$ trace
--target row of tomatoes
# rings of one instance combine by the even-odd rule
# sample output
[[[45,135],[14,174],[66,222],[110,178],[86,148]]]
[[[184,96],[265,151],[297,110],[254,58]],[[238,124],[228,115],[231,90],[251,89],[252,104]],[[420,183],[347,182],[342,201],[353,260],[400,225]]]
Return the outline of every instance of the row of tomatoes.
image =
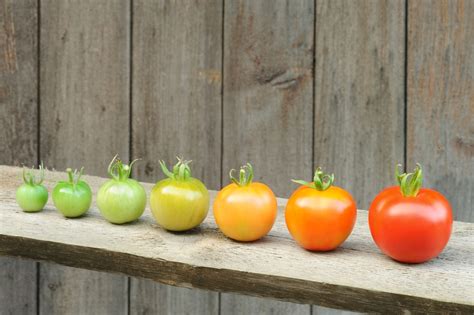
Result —
[[[396,176],[399,185],[386,188],[373,201],[369,210],[369,225],[374,241],[383,252],[394,259],[402,262],[415,263],[423,262],[437,256],[447,244],[451,233],[452,213],[449,203],[444,196],[434,190],[422,188],[422,170],[419,164],[413,173],[400,174],[398,166]],[[294,180],[301,186],[293,192],[287,203],[285,211],[286,224],[290,233],[299,245],[310,251],[328,251],[337,248],[348,238],[356,221],[357,210],[355,201],[347,191],[334,185],[334,175],[326,174],[318,167],[312,182]],[[234,177],[235,169],[230,172],[231,183],[218,192],[213,205],[214,218],[220,230],[229,238],[244,242],[254,241],[263,237],[271,230],[277,215],[277,201],[273,192],[267,185],[253,181],[253,167],[247,164],[238,171],[238,176]],[[208,191],[201,181],[191,176],[190,161],[179,160],[170,171],[162,160],[160,166],[167,178],[160,181],[153,187],[150,198],[151,211],[159,225],[169,231],[185,231],[198,226],[207,216],[210,200]],[[97,205],[102,215],[110,222],[120,224],[134,221],[142,215],[146,206],[146,192],[140,183],[130,178],[133,162],[127,165],[115,157],[107,168],[111,179],[101,186],[97,195]],[[89,210],[93,195],[88,184],[81,179],[82,169],[78,172],[67,169],[68,181],[60,181],[55,187],[52,194],[54,205],[65,217],[79,217]],[[40,211],[47,202],[48,192],[42,184],[44,171],[41,165],[41,174],[38,180],[31,171],[23,173],[24,184],[19,187],[16,195],[18,203],[23,210],[29,212]]]

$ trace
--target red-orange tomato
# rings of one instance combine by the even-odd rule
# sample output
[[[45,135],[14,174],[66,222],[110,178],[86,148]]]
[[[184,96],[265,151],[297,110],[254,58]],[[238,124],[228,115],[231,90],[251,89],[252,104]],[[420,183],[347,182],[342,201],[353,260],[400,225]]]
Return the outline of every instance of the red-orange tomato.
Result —
[[[315,251],[329,251],[336,248],[345,241],[350,234],[355,224],[357,212],[355,203],[351,195],[343,189],[335,186],[331,186],[327,189],[322,191],[306,186],[301,186],[290,197],[287,204],[285,214],[286,222],[289,232],[299,245],[308,250]]]
[[[222,189],[216,197],[213,209],[214,217],[217,224],[221,231],[228,237],[238,241],[254,241],[263,237],[271,230],[277,215],[277,202],[274,194],[270,188],[263,183],[253,182],[247,185],[241,186],[234,183],[230,184]]]
[[[433,190],[421,188],[416,196],[410,197],[404,197],[399,186],[395,186],[383,190],[374,200],[369,209],[369,225],[373,239],[382,252],[394,259],[401,262],[412,263],[420,263],[436,257],[445,247],[450,237],[452,224],[452,213],[450,205],[443,195]]]

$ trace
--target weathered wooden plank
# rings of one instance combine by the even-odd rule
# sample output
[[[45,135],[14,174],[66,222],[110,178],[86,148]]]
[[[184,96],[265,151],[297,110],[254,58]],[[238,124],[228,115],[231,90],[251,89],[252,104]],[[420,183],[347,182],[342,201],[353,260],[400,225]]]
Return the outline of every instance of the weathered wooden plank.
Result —
[[[419,162],[424,166],[425,184],[445,194],[450,201],[457,220],[474,222],[474,210],[470,205],[474,205],[474,130],[474,2],[458,0],[444,1],[410,1],[408,13],[408,91],[407,158],[409,167],[413,168],[415,163]]]
[[[135,156],[143,158],[146,162],[137,165],[135,174],[138,179],[152,182],[163,176],[157,160],[163,159],[170,165],[176,163],[176,154],[192,160],[193,175],[203,180],[209,188],[216,189],[220,187],[221,141],[221,90],[222,30],[222,0],[214,0],[205,2],[193,1],[184,2],[176,1],[134,1],[133,42],[133,66],[132,151]],[[131,279],[131,302],[130,309],[132,314],[154,313],[167,314],[218,314],[218,293],[208,291],[177,288],[138,279]]]
[[[36,55],[37,51],[37,32],[38,28],[37,1],[33,0],[0,0],[0,143],[0,164],[18,165],[25,164],[31,166],[37,164],[37,74],[38,68]],[[0,314],[37,314],[36,296],[37,280],[37,271],[35,262],[12,258],[0,257]]]
[[[70,2],[41,0],[41,49],[40,54],[41,74],[41,158],[47,166],[62,169],[69,167],[78,168],[84,165],[86,173],[105,175],[108,163],[117,152],[126,160],[129,154],[129,67],[130,35],[130,4],[123,1],[106,0],[96,1],[78,1]],[[128,305],[128,282],[126,277],[78,270],[50,265],[42,265],[40,269],[40,312],[45,314],[64,313],[95,313],[126,314]],[[60,289],[54,289],[59,285]]]
[[[398,163],[403,163],[404,155],[404,88],[405,0],[385,1],[364,1],[322,0],[317,2],[316,31],[315,119],[314,166],[320,166],[336,174],[336,183],[351,192],[357,201],[359,208],[368,208],[372,199],[383,187],[393,184],[393,168]]]
[[[315,87],[314,144],[314,167],[323,166],[327,171],[336,173],[336,183],[349,190],[358,202],[358,206],[366,209],[376,194],[385,186],[393,182],[392,170],[394,165],[404,161],[404,85],[405,1],[359,1],[355,2],[339,0],[334,1],[322,0],[317,2],[316,14]],[[342,314],[336,311],[314,306],[313,314]]]
[[[223,182],[228,184],[228,171],[248,161],[254,165],[256,180],[261,180],[270,185],[279,196],[288,196],[292,185],[289,178],[306,178],[310,175],[312,167],[311,147],[312,139],[312,86],[314,9],[312,0],[292,2],[286,0],[266,1],[230,1],[225,3],[224,34],[224,131]]]
[[[37,74],[38,68],[36,55],[37,51],[37,10],[36,1],[32,0],[15,1],[11,0],[0,0],[0,127],[0,141],[1,145],[0,156],[0,162],[4,164],[19,165],[25,164],[31,166],[37,163]]]
[[[239,167],[246,162],[251,162],[256,170],[256,180],[265,182],[271,186],[278,195],[288,197],[291,186],[290,178],[307,178],[311,172],[312,164],[312,87],[314,12],[314,1],[307,0],[294,2],[286,0],[248,1],[225,1],[224,24],[224,46],[223,167],[222,174],[223,184],[228,184],[228,169]],[[309,307],[282,303],[271,303],[267,300],[234,295],[235,296],[222,295],[221,310],[223,314],[242,313],[309,313]]]
[[[309,313],[309,305],[291,303],[282,301],[276,301],[262,298],[245,296],[246,295],[223,293],[221,295],[221,314],[228,315],[251,314],[262,314],[283,315],[287,314],[306,315]]]
[[[271,234],[261,241],[250,243],[237,243],[226,238],[218,231],[211,213],[199,229],[186,233],[169,233],[158,227],[147,208],[142,218],[133,224],[118,226],[109,223],[102,218],[94,204],[90,212],[85,217],[74,220],[66,219],[49,203],[43,212],[32,214],[23,213],[16,204],[14,194],[15,188],[21,181],[21,168],[0,166],[0,222],[6,222],[0,226],[0,254],[13,255],[42,260],[49,260],[69,266],[123,273],[179,286],[201,288],[275,298],[282,300],[364,311],[384,313],[398,313],[410,311],[427,313],[456,312],[472,313],[474,309],[474,253],[474,227],[472,223],[455,222],[452,238],[444,252],[437,258],[427,263],[416,265],[401,264],[391,260],[379,252],[372,241],[368,227],[366,211],[359,211],[355,230],[349,239],[336,251],[322,254],[308,252],[298,247],[288,234],[282,213],[285,200],[280,200],[280,213]],[[50,190],[57,180],[64,177],[64,173],[48,172],[46,185]],[[94,193],[106,179],[94,177],[86,177]],[[147,193],[154,184],[144,184]]]
[[[218,293],[205,290],[197,289],[181,288],[163,284],[148,280],[142,279],[132,278],[131,287],[131,307],[130,312],[133,314],[218,314],[219,304]]]

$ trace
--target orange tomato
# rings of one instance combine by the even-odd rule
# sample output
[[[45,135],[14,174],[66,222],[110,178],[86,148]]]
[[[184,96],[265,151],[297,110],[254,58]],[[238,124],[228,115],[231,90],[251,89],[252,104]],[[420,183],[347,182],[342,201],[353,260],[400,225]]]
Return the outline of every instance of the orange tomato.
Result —
[[[315,174],[315,178],[314,182],[309,183],[301,181],[294,181],[304,185],[298,188],[291,196],[288,201],[285,212],[285,216],[287,227],[290,233],[299,245],[308,250],[315,251],[329,251],[335,249],[345,241],[350,234],[355,224],[357,212],[356,205],[351,195],[343,189],[332,185],[335,176],[324,174],[319,167]]]
[[[233,182],[225,187],[218,193],[214,202],[213,212],[216,223],[221,231],[228,237],[235,240],[245,242],[258,240],[264,236],[271,230],[277,215],[277,203],[275,195],[269,187],[262,183],[252,182],[253,172],[251,165],[249,164],[241,168],[241,172],[240,181],[232,177],[231,171],[231,178]]]

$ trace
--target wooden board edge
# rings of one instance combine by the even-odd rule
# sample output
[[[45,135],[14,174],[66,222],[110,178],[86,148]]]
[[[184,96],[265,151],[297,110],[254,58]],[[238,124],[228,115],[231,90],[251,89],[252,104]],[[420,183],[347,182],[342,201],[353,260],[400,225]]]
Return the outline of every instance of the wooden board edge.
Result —
[[[182,263],[142,257],[131,254],[117,252],[94,248],[13,236],[0,235],[0,255],[12,256],[52,262],[67,266],[92,270],[123,274],[129,276],[148,279],[165,284],[182,287],[205,289],[220,292],[236,293],[285,301],[304,304],[312,304],[354,311],[391,313],[398,314],[406,310],[418,312],[443,313],[449,312],[474,313],[474,304],[462,304],[404,295],[355,288],[344,286],[314,282],[275,276],[267,276],[255,273],[195,266]]]

